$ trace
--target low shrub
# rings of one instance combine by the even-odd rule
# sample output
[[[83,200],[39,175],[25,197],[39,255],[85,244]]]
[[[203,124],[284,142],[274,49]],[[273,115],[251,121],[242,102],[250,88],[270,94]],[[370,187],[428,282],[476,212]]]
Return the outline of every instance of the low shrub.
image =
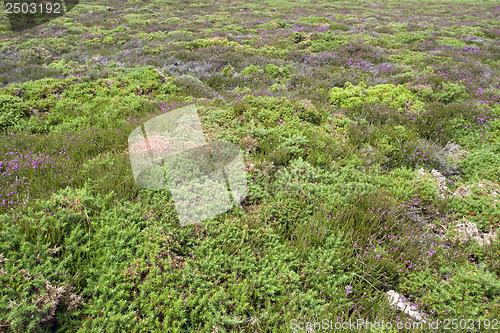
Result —
[[[10,127],[18,125],[27,114],[28,110],[26,106],[19,97],[7,95],[0,95],[0,132]]]
[[[249,65],[251,66],[246,67],[241,71],[241,75],[243,76],[247,76],[256,75],[261,72],[262,72],[262,70],[259,66],[253,65]]]
[[[404,294],[411,295],[411,301],[415,301],[419,304],[421,309],[430,314],[429,319],[439,316],[444,316],[452,318],[480,318],[483,320],[497,318],[499,313],[498,305],[494,311],[494,305],[500,301],[500,285],[498,281],[492,273],[479,268],[475,265],[470,263],[466,263],[461,265],[448,265],[436,271],[430,268],[426,268],[425,270],[409,275],[408,278],[402,281],[401,289]],[[484,314],[484,308],[492,309],[488,314]]]
[[[333,87],[330,91],[330,103],[334,104],[344,109],[358,110],[366,103],[373,103],[377,102],[383,104],[387,104],[400,110],[404,108],[415,111],[419,111],[423,106],[422,102],[404,86],[396,86],[392,84],[382,84],[369,87],[362,82],[356,86],[352,85],[349,81],[345,83],[345,88]]]

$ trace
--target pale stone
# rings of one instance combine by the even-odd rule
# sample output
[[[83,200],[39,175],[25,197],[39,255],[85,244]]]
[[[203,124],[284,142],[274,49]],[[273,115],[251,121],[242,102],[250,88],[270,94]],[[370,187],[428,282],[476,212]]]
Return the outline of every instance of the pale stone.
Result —
[[[488,233],[481,233],[478,228],[476,224],[471,222],[466,221],[463,223],[457,224],[455,229],[458,235],[456,237],[459,241],[464,242],[472,240],[478,243],[482,246],[485,244],[490,244],[491,241],[497,239],[497,235],[495,231]]]
[[[468,187],[460,186],[455,190],[454,195],[456,197],[460,197],[462,198],[466,196],[469,196],[471,193]]]
[[[418,307],[415,305],[411,303],[404,301],[403,297],[392,289],[385,293],[390,297],[390,302],[393,307],[394,305],[403,312],[407,314],[414,319],[415,319],[424,323],[427,321],[424,318],[424,314],[418,311]]]

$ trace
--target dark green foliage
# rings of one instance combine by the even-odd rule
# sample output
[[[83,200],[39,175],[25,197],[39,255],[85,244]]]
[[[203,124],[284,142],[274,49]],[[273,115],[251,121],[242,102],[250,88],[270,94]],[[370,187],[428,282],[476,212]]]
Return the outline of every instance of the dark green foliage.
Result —
[[[494,184],[484,182],[477,186],[471,186],[470,195],[463,197],[455,197],[450,200],[449,207],[460,216],[464,216],[469,220],[475,223],[478,227],[478,229],[488,233],[492,225],[498,225],[500,222],[500,207],[498,207],[495,201],[491,202],[491,193],[494,193],[497,188]]]
[[[467,180],[477,180],[481,181],[483,180],[498,181],[500,178],[500,169],[498,166],[498,162],[500,159],[500,147],[499,143],[494,145],[481,149],[467,156],[462,162],[460,166],[462,171],[462,173]]]
[[[311,36],[311,48],[314,52],[331,51],[335,51],[339,46],[343,44],[341,37],[332,33],[318,33]]]
[[[491,311],[500,300],[500,285],[493,275],[489,272],[478,269],[475,265],[471,264],[458,266],[452,265],[442,269],[436,274],[432,274],[431,269],[426,269],[422,272],[416,274],[402,284],[402,289],[421,299],[426,305],[433,308],[436,313],[442,315],[447,314],[457,317],[474,315],[478,318],[481,318],[482,309],[487,308]],[[493,310],[495,315],[498,315],[498,305],[496,310]],[[421,290],[430,290],[427,292],[419,290]]]
[[[22,102],[21,98],[13,96],[7,95],[0,95],[0,130],[3,130],[8,127],[18,124],[28,111],[26,107]]]
[[[452,83],[443,83],[442,90],[434,94],[436,100],[442,103],[447,104],[457,101],[461,101],[462,99],[467,97],[466,88],[462,86]]]
[[[283,77],[284,78],[288,78],[292,75],[293,71],[293,67],[290,65],[283,67],[279,67],[273,64],[268,64],[266,68],[266,73],[267,73],[273,78]]]

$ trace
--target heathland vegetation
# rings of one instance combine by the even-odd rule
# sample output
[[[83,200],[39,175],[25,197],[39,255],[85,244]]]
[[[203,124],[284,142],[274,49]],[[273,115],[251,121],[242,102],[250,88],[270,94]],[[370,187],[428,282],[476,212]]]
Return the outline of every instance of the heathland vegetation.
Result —
[[[366,320],[405,321],[411,317],[390,307],[385,292],[395,290],[419,307],[429,321],[449,319],[493,320],[500,318],[500,182],[500,4],[495,1],[249,1],[87,0],[53,21],[21,32],[11,30],[5,15],[0,20],[0,332],[289,332],[292,318],[302,322]],[[198,224],[180,228],[170,193],[135,187],[128,152],[128,136],[135,127],[158,115],[188,104],[196,104],[207,140],[237,143],[244,152],[249,194],[240,207]]]

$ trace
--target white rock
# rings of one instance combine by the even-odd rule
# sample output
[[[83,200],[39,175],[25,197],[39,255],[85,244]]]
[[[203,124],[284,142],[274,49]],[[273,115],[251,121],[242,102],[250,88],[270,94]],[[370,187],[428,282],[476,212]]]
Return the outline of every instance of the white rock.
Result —
[[[423,177],[425,174],[425,170],[422,168],[418,170],[417,176],[419,177]]]
[[[403,312],[407,314],[414,319],[421,321],[426,324],[426,320],[424,318],[424,314],[420,312],[417,310],[417,306],[408,302],[405,302],[402,296],[393,290],[389,290],[389,291],[385,293],[390,297],[390,302],[393,307],[394,305]]]

